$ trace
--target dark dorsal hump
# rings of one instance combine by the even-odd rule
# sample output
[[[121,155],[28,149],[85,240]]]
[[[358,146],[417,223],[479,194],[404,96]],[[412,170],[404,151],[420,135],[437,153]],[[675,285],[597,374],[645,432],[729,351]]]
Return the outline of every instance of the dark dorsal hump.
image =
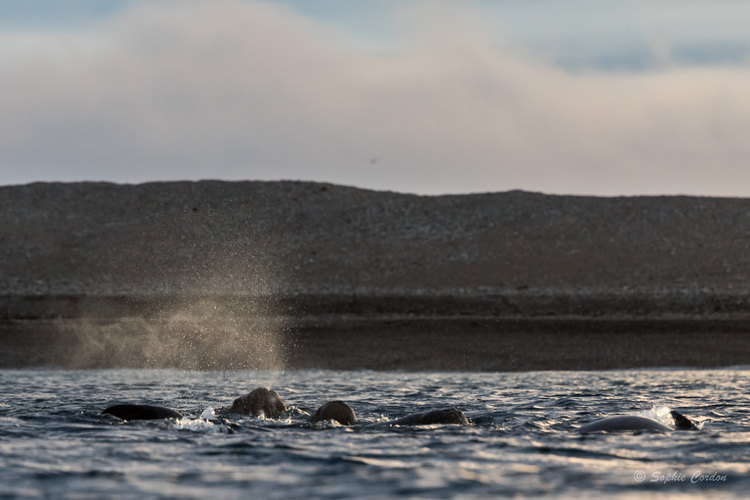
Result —
[[[670,413],[674,421],[676,428],[682,430],[694,430],[698,427],[689,419],[673,409]]]
[[[434,410],[423,413],[411,415],[390,422],[391,425],[403,425],[407,426],[412,425],[456,424],[461,425],[469,425],[468,420],[463,412],[455,408]]]
[[[110,414],[124,420],[150,420],[170,418],[182,418],[182,414],[174,410],[163,407],[148,405],[123,404],[111,406],[105,409],[102,414]]]

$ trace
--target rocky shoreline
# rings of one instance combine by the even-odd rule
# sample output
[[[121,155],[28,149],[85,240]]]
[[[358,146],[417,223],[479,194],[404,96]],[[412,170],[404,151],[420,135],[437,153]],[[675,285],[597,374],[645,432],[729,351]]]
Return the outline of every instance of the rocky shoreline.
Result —
[[[128,185],[99,183],[45,184],[0,187],[0,335],[8,346],[0,357],[0,367],[40,366],[91,367],[126,366],[172,366],[202,368],[331,368],[503,370],[627,368],[653,366],[723,366],[745,364],[750,358],[750,200],[688,197],[595,198],[517,192],[442,196],[417,196],[306,182],[207,182]],[[242,357],[238,349],[272,350],[274,355]],[[215,350],[216,331],[231,339]]]

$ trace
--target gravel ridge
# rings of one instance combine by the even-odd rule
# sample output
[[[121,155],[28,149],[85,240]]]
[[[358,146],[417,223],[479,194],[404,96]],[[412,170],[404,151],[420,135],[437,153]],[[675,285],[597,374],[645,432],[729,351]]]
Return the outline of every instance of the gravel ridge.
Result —
[[[310,182],[237,182],[203,181],[122,185],[107,183],[44,183],[0,187],[0,336],[3,340],[0,367],[53,366],[76,368],[127,367],[178,367],[194,369],[265,369],[296,368],[442,370],[608,369],[653,366],[728,366],[746,364],[750,356],[750,252],[750,200],[678,196],[613,198],[549,195],[519,191],[463,195],[421,196]]]
[[[359,293],[363,294],[476,293],[532,289],[550,292],[600,293],[643,292],[667,294],[745,294],[750,273],[750,200],[677,196],[611,198],[549,195],[518,191],[464,195],[424,196],[375,191],[311,182],[235,182],[205,181],[121,185],[105,183],[44,183],[0,187],[0,295],[107,295]]]

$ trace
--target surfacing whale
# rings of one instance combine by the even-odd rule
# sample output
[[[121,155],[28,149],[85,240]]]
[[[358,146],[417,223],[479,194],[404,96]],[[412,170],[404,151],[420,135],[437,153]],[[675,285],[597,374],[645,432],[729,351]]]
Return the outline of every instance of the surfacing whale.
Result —
[[[351,407],[347,404],[341,401],[335,400],[326,403],[320,406],[315,413],[310,419],[310,422],[313,423],[322,421],[333,420],[342,425],[353,425],[357,423],[356,415]]]
[[[445,424],[469,425],[469,422],[464,413],[455,408],[433,410],[407,416],[383,423],[387,425],[410,426]],[[311,423],[328,420],[333,420],[342,425],[353,425],[358,423],[354,412],[349,405],[341,401],[330,401],[319,407],[315,413],[310,419]]]
[[[685,416],[674,410],[669,412],[674,421],[675,428],[673,429],[664,425],[661,423],[649,418],[640,416],[617,416],[604,418],[585,425],[576,430],[580,433],[603,432],[640,431],[645,430],[657,432],[666,432],[674,430],[692,430],[697,429],[697,426]]]
[[[264,388],[256,388],[248,394],[235,399],[232,406],[221,411],[222,415],[231,414],[250,415],[257,417],[262,415],[268,418],[280,418],[288,410],[281,397],[275,391]],[[110,414],[124,420],[151,420],[169,418],[182,418],[183,414],[170,408],[148,405],[121,404],[108,407],[101,413]]]
[[[148,405],[126,404],[121,404],[108,407],[102,413],[111,415],[124,420],[153,420],[169,418],[182,418],[182,414],[174,410],[163,407]]]
[[[228,409],[222,410],[222,414],[231,413],[243,415],[251,415],[255,417],[262,415],[266,418],[279,419],[288,411],[286,404],[276,391],[261,387],[259,387],[249,393],[234,400],[233,405]]]
[[[283,400],[276,391],[261,387],[255,389],[248,394],[235,399],[231,407],[220,410],[220,416],[226,416],[232,414],[259,416],[277,419],[287,414],[288,408]],[[465,425],[470,424],[464,413],[455,408],[433,410],[407,416],[384,423],[388,425],[411,426],[443,424],[452,424]],[[148,420],[170,418],[182,418],[182,414],[177,411],[163,407],[147,405],[122,404],[109,407],[102,412],[106,414],[110,414],[125,420]],[[334,400],[321,405],[310,419],[310,423],[333,420],[342,425],[354,425],[358,423],[356,416],[352,408],[342,401]]]
[[[442,424],[449,424],[468,425],[469,421],[463,412],[455,408],[448,408],[428,411],[423,413],[409,415],[388,423],[389,425],[412,426]]]
[[[689,419],[675,410],[671,410],[670,414],[674,420],[675,428],[681,430],[698,430],[698,426],[697,426]]]

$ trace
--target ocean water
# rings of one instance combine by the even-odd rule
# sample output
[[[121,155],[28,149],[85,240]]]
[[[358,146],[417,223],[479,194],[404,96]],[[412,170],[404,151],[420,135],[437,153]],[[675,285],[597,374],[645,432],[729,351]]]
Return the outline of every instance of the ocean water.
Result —
[[[732,368],[717,370],[653,370],[574,372],[485,373],[334,371],[244,372],[200,372],[173,370],[0,370],[0,498],[190,498],[215,500],[229,498],[482,498],[507,496],[580,498],[627,497],[701,498],[747,497],[750,485],[750,369]],[[581,435],[575,429],[600,417],[622,414],[644,415],[664,421],[669,408],[677,409],[699,424],[699,431],[600,433]],[[289,417],[279,421],[237,416],[227,421],[201,419],[259,385],[275,388],[291,408]],[[182,420],[124,422],[100,413],[106,406],[123,402],[170,406],[186,415]],[[429,409],[455,406],[467,414],[472,425],[390,426],[388,420]],[[311,427],[306,421],[319,405],[334,398],[352,405],[362,423],[352,428],[326,423]]]

